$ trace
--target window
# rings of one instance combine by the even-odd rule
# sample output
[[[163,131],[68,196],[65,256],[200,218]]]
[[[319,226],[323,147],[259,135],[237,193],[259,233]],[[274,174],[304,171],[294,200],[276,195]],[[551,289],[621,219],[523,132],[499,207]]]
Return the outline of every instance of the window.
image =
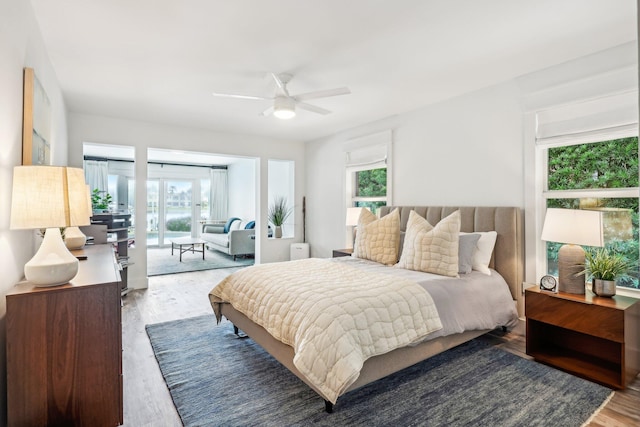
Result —
[[[550,107],[535,113],[536,209],[539,238],[546,207],[598,210],[603,212],[605,248],[623,254],[636,264],[640,261],[638,250],[638,200],[639,196],[638,161],[638,90],[632,90]],[[557,274],[557,254],[560,244],[537,240],[537,277],[544,273]],[[639,290],[638,271],[636,267],[629,278],[618,282],[618,286]]]
[[[359,207],[368,207],[374,214],[378,208],[387,204],[387,167],[358,171],[353,173],[353,179],[355,180],[353,201],[352,206]]]
[[[391,204],[390,166],[391,148],[391,131],[387,131],[350,141],[345,145],[346,157],[346,199],[347,207],[368,207],[374,214],[379,207]]]
[[[640,260],[638,226],[638,136],[633,136],[588,143],[578,143],[546,148],[546,190],[543,195],[546,207],[599,210],[604,212],[604,230],[605,246],[608,250],[620,253],[636,263]],[[547,242],[546,251],[547,273],[557,275],[557,253],[561,243]],[[618,281],[619,286],[640,290],[637,267],[629,276]]]

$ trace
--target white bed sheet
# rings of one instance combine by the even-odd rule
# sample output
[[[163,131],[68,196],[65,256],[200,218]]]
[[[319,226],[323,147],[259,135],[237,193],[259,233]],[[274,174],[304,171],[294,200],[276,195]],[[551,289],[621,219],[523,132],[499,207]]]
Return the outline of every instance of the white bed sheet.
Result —
[[[401,277],[412,280],[427,290],[433,299],[442,323],[443,328],[428,335],[424,340],[474,330],[490,330],[504,326],[512,329],[518,322],[516,304],[504,279],[498,272],[492,269],[490,275],[486,275],[477,271],[462,275],[458,278],[454,278],[428,273],[387,266],[374,262],[353,257],[339,257],[331,259],[337,262],[344,262],[351,266],[365,270],[378,272]]]

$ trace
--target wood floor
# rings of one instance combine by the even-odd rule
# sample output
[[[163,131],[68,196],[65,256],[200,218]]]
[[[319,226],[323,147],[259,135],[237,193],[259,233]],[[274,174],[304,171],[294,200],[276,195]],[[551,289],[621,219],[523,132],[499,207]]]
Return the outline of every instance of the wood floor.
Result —
[[[229,274],[236,269],[220,269],[188,273],[149,277],[149,289],[130,292],[123,300],[122,318],[123,330],[124,413],[124,425],[128,427],[166,427],[182,425],[159,369],[145,331],[144,325],[213,313],[207,296],[212,287]],[[617,391],[612,398],[588,426],[595,427],[640,426],[640,376],[624,391]],[[505,334],[497,331],[489,337],[496,345],[527,359],[525,351],[524,322],[517,329]]]

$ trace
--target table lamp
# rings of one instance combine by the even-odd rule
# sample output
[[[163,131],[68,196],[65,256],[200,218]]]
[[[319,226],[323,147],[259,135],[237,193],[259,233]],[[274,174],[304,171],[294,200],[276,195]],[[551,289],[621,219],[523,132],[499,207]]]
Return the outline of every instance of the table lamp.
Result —
[[[34,166],[14,166],[10,229],[46,229],[42,243],[33,258],[25,264],[24,273],[27,280],[39,287],[60,285],[68,282],[78,273],[78,260],[70,253],[62,239],[60,228],[86,225],[90,225],[90,211],[88,211],[88,193],[82,169],[76,168],[52,166]]]
[[[579,245],[592,246],[604,246],[602,213],[598,211],[548,208],[546,212],[541,238],[545,241],[564,243],[558,253],[558,290],[562,292],[581,294],[585,294],[585,276],[578,274],[585,269],[585,250]]]
[[[352,248],[355,241],[356,230],[359,218],[362,210],[368,208],[360,207],[348,207],[346,215],[346,227],[353,227],[352,232]]]

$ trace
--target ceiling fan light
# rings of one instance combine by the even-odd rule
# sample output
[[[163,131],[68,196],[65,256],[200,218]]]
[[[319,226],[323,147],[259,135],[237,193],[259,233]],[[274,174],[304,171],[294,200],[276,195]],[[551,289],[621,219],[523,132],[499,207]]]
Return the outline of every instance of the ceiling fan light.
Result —
[[[296,116],[295,109],[295,103],[293,99],[286,97],[280,96],[275,98],[274,105],[274,116],[280,119],[290,119]]]

